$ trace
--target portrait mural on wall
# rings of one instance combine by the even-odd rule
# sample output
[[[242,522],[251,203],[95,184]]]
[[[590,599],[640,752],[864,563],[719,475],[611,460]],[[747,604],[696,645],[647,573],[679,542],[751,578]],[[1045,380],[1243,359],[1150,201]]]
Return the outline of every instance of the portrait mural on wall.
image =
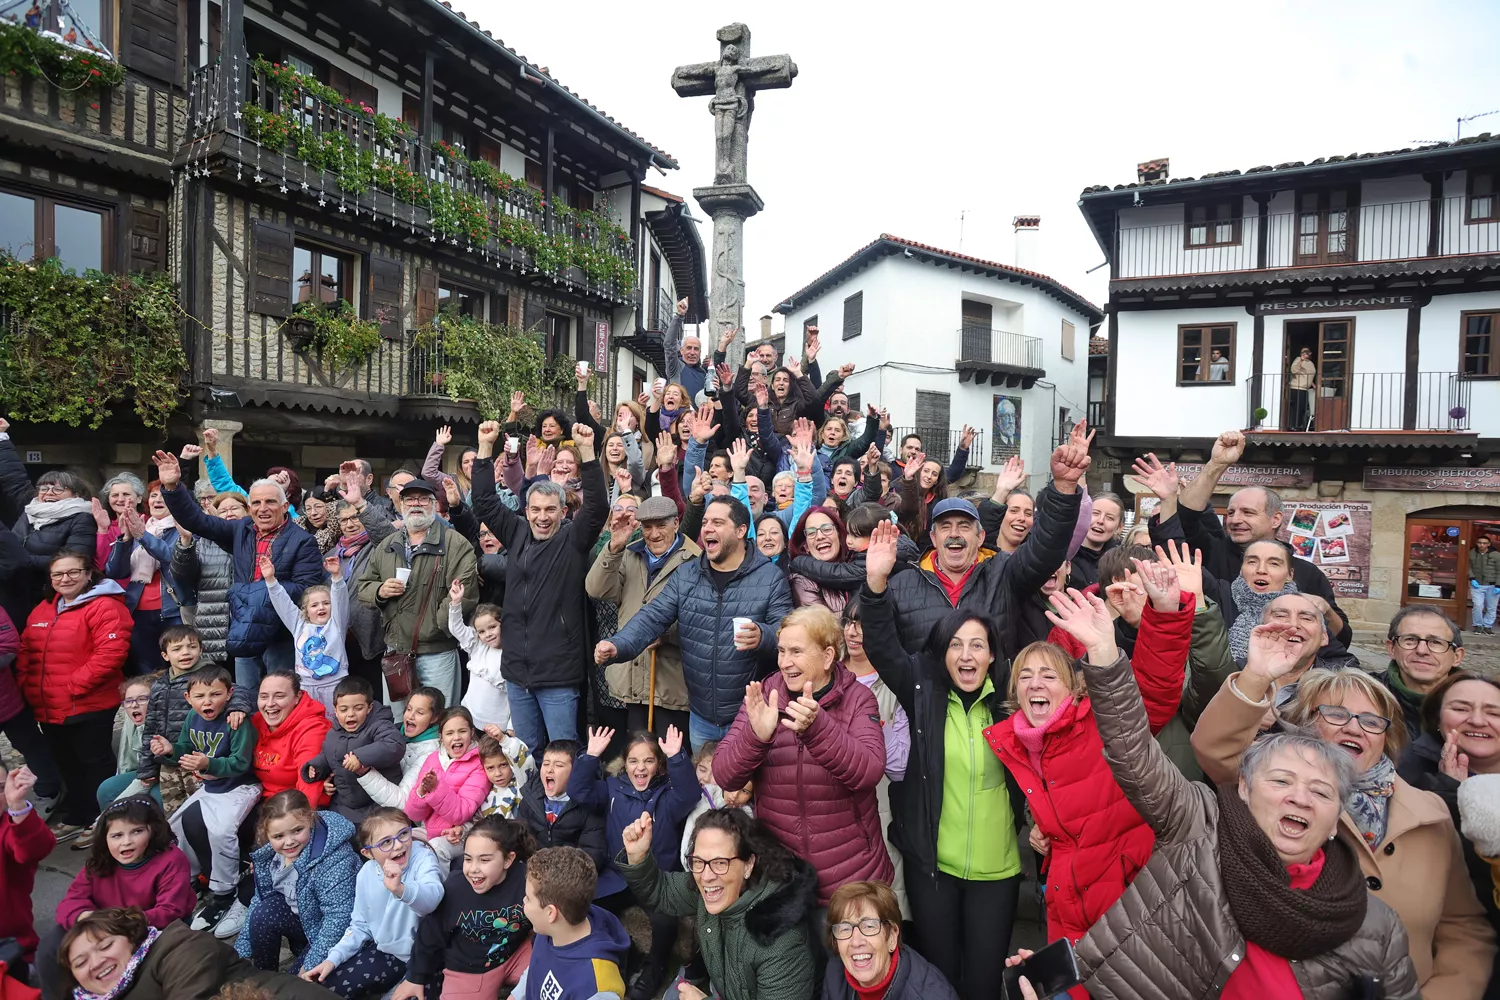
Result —
[[[1000,463],[1011,457],[1019,454],[1021,441],[1021,415],[1022,399],[1018,396],[994,395],[993,400],[991,441],[992,445],[991,463]]]

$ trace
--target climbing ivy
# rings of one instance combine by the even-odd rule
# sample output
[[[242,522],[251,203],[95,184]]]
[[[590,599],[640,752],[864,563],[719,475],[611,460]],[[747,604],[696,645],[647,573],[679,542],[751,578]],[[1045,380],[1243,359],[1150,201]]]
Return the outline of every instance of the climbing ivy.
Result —
[[[574,386],[575,360],[561,353],[549,361],[538,338],[510,326],[489,324],[446,308],[433,322],[416,331],[413,348],[436,353],[434,369],[441,389],[453,399],[474,399],[482,419],[501,419],[508,411],[511,392],[520,390],[534,399],[551,397]]]

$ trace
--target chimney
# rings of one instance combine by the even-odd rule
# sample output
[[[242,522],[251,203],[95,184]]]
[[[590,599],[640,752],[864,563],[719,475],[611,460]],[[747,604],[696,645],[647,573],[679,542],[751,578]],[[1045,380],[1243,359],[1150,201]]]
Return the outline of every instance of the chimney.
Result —
[[[1164,183],[1169,177],[1169,158],[1164,157],[1143,162],[1137,164],[1138,184]]]
[[[1039,249],[1040,231],[1040,215],[1018,215],[1013,217],[1015,240],[1014,262],[1017,267],[1035,271],[1039,270],[1040,256]]]
[[[772,316],[768,314],[760,317],[760,340],[769,340],[772,336]]]

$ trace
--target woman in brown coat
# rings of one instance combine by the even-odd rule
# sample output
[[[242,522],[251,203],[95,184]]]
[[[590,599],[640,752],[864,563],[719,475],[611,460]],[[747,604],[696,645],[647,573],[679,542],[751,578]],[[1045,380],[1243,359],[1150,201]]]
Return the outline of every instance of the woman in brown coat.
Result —
[[[1395,912],[1367,892],[1352,848],[1335,834],[1343,799],[1353,779],[1348,757],[1331,744],[1299,732],[1278,733],[1253,745],[1243,756],[1237,782],[1214,789],[1185,780],[1152,737],[1134,674],[1115,646],[1109,612],[1097,597],[1073,591],[1052,596],[1056,618],[1084,641],[1088,657],[1081,663],[1110,768],[1126,797],[1158,835],[1155,853],[1121,898],[1076,946],[1085,988],[1095,1000],[1151,997],[1155,1000],[1194,1000],[1212,995],[1227,1000],[1301,995],[1308,1000],[1343,1000],[1351,996],[1377,995],[1389,1000],[1416,1000],[1419,994],[1405,936]],[[1263,625],[1252,635],[1252,647],[1281,669],[1291,669],[1297,658],[1282,625]]]
[[[1471,883],[1450,812],[1438,795],[1416,789],[1398,776],[1394,766],[1407,736],[1398,704],[1382,683],[1361,670],[1315,670],[1302,676],[1295,698],[1283,709],[1286,721],[1315,732],[1350,756],[1356,772],[1355,785],[1345,799],[1337,834],[1353,849],[1371,892],[1397,912],[1408,935],[1412,961],[1424,1000],[1478,1000],[1484,994],[1495,952],[1495,936]],[[1244,672],[1232,676],[1206,708],[1192,739],[1197,758],[1210,780],[1225,780],[1236,771],[1241,753],[1255,738],[1276,683],[1259,660],[1253,659]]]

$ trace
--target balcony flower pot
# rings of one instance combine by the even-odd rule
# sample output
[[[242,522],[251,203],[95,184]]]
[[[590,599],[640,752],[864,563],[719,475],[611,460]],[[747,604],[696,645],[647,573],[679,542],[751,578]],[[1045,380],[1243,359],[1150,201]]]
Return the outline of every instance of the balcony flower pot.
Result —
[[[586,273],[582,267],[575,265],[569,265],[562,273],[563,277],[572,284],[581,286],[587,284],[587,277]]]
[[[293,350],[299,353],[306,353],[311,346],[316,330],[314,321],[309,316],[293,316],[287,322],[285,329],[285,335]]]

